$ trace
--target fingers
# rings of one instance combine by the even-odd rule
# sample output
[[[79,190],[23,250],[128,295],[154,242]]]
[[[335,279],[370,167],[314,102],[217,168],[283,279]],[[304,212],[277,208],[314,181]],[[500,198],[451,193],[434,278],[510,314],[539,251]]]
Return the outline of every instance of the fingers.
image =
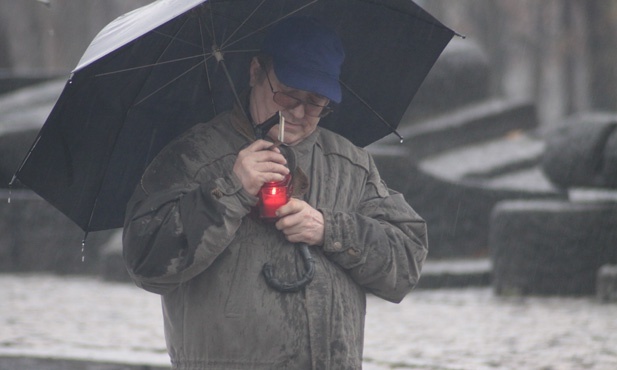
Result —
[[[257,140],[247,147],[241,151],[240,150],[239,157],[248,158],[260,162],[272,162],[284,165],[286,164],[286,159],[281,153],[280,149],[276,146],[270,142],[263,140]]]
[[[247,150],[255,152],[265,150],[269,150],[280,153],[280,151],[276,145],[271,142],[264,140],[259,139],[255,141],[245,148],[244,150]]]
[[[279,218],[284,218],[288,216],[296,214],[302,211],[305,205],[311,207],[305,202],[295,198],[291,198],[288,203],[278,209],[276,213]],[[293,220],[292,218],[283,223],[288,226],[292,226],[290,224]]]
[[[305,202],[297,199],[292,198],[288,203],[280,208],[277,212],[279,219],[275,224],[277,228],[283,232],[287,240],[294,243],[303,242],[312,245],[322,245],[324,236],[324,223],[323,214],[319,211],[315,209]]]
[[[240,151],[234,164],[233,171],[240,180],[245,190],[255,196],[265,182],[280,181],[289,173],[289,169],[285,166],[286,162],[285,158],[277,147],[272,147],[272,143],[262,140],[257,140],[247,147]]]

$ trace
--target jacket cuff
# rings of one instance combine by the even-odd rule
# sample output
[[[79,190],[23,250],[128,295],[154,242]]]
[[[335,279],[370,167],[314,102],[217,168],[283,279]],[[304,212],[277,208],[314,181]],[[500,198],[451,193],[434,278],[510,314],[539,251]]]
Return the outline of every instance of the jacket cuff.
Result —
[[[215,200],[226,205],[235,215],[237,210],[241,216],[241,217],[247,214],[252,207],[256,205],[258,201],[258,197],[252,195],[245,191],[238,177],[232,172],[230,175],[216,179],[212,182],[202,184],[201,187],[204,194],[211,197]]]
[[[326,210],[320,209],[324,217],[324,242],[322,247],[327,256],[344,268],[349,269],[364,263],[365,259],[364,247],[358,243],[355,237],[356,234],[355,229],[356,226],[351,217],[343,213],[336,213]]]

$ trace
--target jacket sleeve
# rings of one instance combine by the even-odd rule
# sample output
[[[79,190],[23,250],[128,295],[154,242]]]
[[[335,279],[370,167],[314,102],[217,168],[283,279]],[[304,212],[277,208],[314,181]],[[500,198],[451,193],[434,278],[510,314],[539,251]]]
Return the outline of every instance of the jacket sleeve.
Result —
[[[371,159],[371,168],[358,209],[354,212],[340,212],[321,210],[325,220],[325,233],[323,249],[329,258],[348,271],[353,280],[375,295],[387,300],[398,303],[412,290],[419,280],[422,266],[428,251],[427,231],[425,221],[414,211],[401,194],[388,189],[380,177]]]
[[[243,217],[247,215],[257,199],[244,191],[239,180],[233,174],[198,184],[178,186],[149,194],[143,186],[139,186],[128,205],[123,238],[123,250],[125,262],[130,275],[137,285],[147,290],[161,294],[174,289],[177,285],[190,279],[206,269],[230,243]]]

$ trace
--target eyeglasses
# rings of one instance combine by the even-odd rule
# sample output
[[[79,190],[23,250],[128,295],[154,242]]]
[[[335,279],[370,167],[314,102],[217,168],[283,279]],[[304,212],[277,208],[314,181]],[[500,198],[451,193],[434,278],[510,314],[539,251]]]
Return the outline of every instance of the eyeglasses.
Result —
[[[266,76],[273,95],[273,100],[279,105],[287,110],[291,110],[302,104],[304,107],[304,113],[309,116],[323,118],[333,111],[333,109],[327,105],[322,105],[300,99],[300,98],[294,96],[287,92],[281,91],[275,91],[269,77],[269,69],[262,67],[262,69],[266,72]],[[322,98],[327,101],[327,98]]]

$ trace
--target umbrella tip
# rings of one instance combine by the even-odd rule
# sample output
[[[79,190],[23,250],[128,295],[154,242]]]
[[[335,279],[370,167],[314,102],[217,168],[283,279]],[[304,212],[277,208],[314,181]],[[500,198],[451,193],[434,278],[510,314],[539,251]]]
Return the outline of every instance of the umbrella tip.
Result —
[[[399,142],[401,145],[404,141],[404,138],[400,135],[398,131],[394,130],[393,129],[393,133],[399,138]]]

